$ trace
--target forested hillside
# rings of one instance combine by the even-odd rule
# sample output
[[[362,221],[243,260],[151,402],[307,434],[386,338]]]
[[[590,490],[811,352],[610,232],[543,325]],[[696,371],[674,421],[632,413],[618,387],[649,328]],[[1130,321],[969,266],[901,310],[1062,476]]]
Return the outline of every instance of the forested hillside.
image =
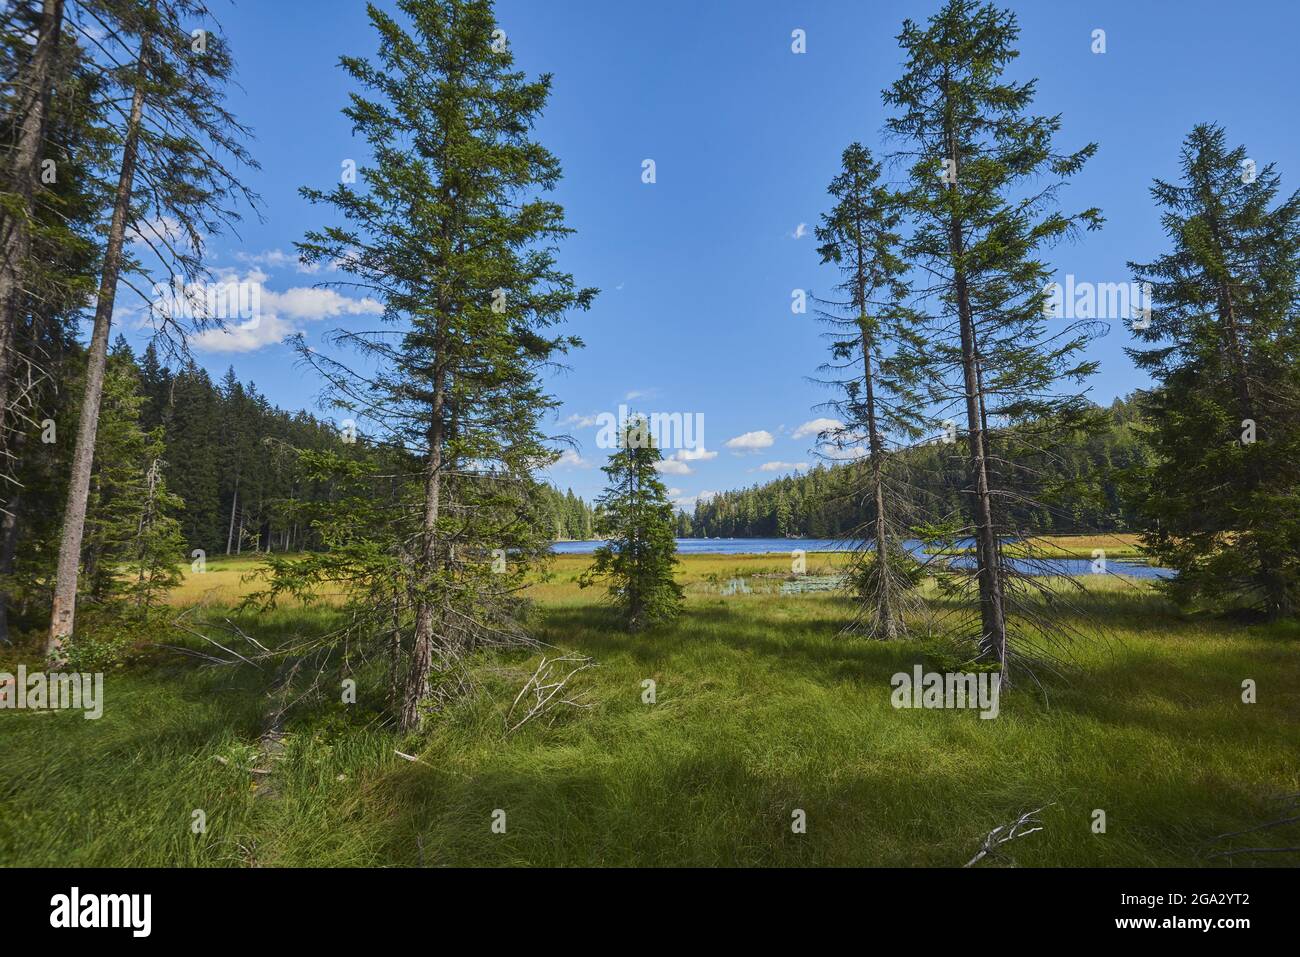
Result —
[[[1025,474],[1027,465],[1052,492],[1033,505],[1004,502],[1005,522],[1026,532],[1055,533],[1126,530],[1142,527],[1122,491],[1124,471],[1148,460],[1140,429],[1136,395],[1116,400],[1106,411],[1106,427],[1091,436],[1080,435],[1040,453],[1035,462],[1007,472],[1008,481]],[[820,463],[806,474],[787,477],[745,489],[725,492],[697,503],[689,522],[678,525],[696,537],[802,536],[827,539],[846,535],[869,519],[871,504],[853,495],[855,471],[865,466],[861,461],[829,465]],[[916,517],[958,514],[967,482],[963,461],[953,445],[927,444],[898,454],[904,477],[894,489]]]

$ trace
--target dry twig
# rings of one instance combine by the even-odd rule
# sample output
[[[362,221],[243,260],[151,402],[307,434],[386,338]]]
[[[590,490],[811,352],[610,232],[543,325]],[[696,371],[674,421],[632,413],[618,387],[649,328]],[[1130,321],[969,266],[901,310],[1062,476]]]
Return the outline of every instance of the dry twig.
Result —
[[[964,865],[965,869],[971,867],[985,857],[996,856],[1000,846],[1043,829],[1042,822],[1035,816],[1047,807],[1056,803],[1050,801],[1047,805],[1025,813],[1009,825],[1003,825],[996,827],[988,833],[978,853]]]
[[[529,721],[550,713],[552,722],[555,716],[554,711],[561,704],[579,708],[586,708],[592,706],[581,701],[585,691],[569,698],[563,695],[570,680],[578,673],[595,666],[594,658],[577,653],[571,652],[558,657],[549,658],[544,654],[536,670],[520,690],[504,718],[505,726],[504,736],[509,736]],[[531,694],[531,702],[517,720],[511,721]],[[562,671],[562,677],[556,677]]]

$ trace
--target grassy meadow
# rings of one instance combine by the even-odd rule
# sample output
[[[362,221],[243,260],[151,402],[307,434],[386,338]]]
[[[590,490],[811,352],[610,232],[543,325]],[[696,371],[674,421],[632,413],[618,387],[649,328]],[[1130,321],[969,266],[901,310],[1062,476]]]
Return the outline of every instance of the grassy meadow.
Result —
[[[897,710],[890,705],[890,676],[919,662],[933,668],[943,650],[925,638],[886,644],[840,637],[848,602],[838,594],[722,593],[730,579],[778,583],[789,562],[781,556],[689,556],[678,569],[689,601],[673,627],[631,638],[614,630],[598,594],[575,584],[587,556],[563,556],[532,590],[538,606],[534,634],[549,644],[596,659],[571,685],[587,708],[567,707],[504,737],[504,714],[541,657],[539,650],[481,659],[474,668],[479,691],[408,738],[382,726],[380,681],[361,677],[357,704],[306,700],[289,712],[282,755],[271,761],[258,749],[271,674],[255,668],[215,666],[165,650],[107,675],[103,719],[85,720],[77,713],[0,712],[0,860],[7,864],[128,866],[821,865],[962,866],[975,855],[988,831],[1038,807],[1043,828],[976,866],[1251,865],[1294,863],[1295,855],[1223,852],[1297,844],[1295,827],[1220,838],[1283,817],[1277,809],[1300,790],[1300,629],[1183,616],[1144,584],[1110,577],[1088,582],[1076,622],[1094,638],[1078,645],[1068,674],[1005,691],[994,721],[971,710]],[[233,621],[266,645],[331,628],[339,613],[327,603],[260,614],[234,611],[257,559],[211,562],[172,596],[191,622]],[[844,557],[809,554],[808,573],[831,572]],[[1249,677],[1258,687],[1258,702],[1243,704],[1241,685]],[[642,702],[645,679],[655,681],[656,703]],[[796,809],[806,814],[806,832],[791,829]],[[22,655],[0,656],[0,670],[12,670]],[[1105,811],[1105,834],[1092,830],[1097,809]],[[491,827],[497,810],[506,812],[504,834]],[[194,834],[195,810],[203,811],[207,829]]]

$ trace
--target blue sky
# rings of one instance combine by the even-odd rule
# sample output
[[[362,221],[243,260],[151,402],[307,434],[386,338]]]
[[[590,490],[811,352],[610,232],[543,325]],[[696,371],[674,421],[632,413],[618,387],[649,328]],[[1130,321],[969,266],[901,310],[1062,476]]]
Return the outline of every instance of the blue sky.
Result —
[[[665,478],[684,507],[698,495],[762,481],[815,461],[812,436],[799,431],[828,393],[807,381],[826,356],[814,319],[790,312],[792,288],[826,292],[835,276],[819,264],[811,229],[827,206],[826,189],[845,146],[855,139],[883,154],[881,90],[897,77],[902,58],[895,39],[904,18],[925,19],[939,2],[696,2],[612,3],[595,0],[499,0],[498,17],[522,70],[554,73],[553,94],[537,135],[562,161],[566,177],[556,193],[577,233],[562,247],[561,262],[582,283],[603,289],[592,311],[574,316],[570,328],[588,343],[548,385],[564,404],[554,431],[571,433],[581,448],[551,472],[553,482],[591,498],[604,484],[593,418],[627,403],[645,411],[703,413],[706,455],[672,465]],[[1021,56],[1007,71],[1015,79],[1039,78],[1037,112],[1062,113],[1065,149],[1097,140],[1100,152],[1063,195],[1067,209],[1099,206],[1108,220],[1104,230],[1053,252],[1058,270],[1092,282],[1127,282],[1126,259],[1149,260],[1165,246],[1147,190],[1153,177],[1175,178],[1179,143],[1196,122],[1216,121],[1260,163],[1276,161],[1286,189],[1300,188],[1300,137],[1294,106],[1295,37],[1300,34],[1300,4],[1287,0],[1236,5],[1204,0],[1063,3],[1007,2],[1021,17]],[[299,272],[291,245],[326,215],[298,198],[298,187],[336,183],[343,159],[366,159],[341,114],[350,85],[335,63],[341,54],[372,55],[375,42],[361,3],[347,0],[245,0],[217,10],[237,56],[239,84],[231,105],[257,136],[251,148],[263,166],[248,181],[264,197],[266,222],[246,221],[239,237],[221,236],[211,243],[213,268],[262,273],[266,321],[255,335],[200,341],[196,357],[218,377],[229,364],[282,408],[314,408],[320,386],[277,339],[282,332],[303,330],[310,342],[340,323],[364,322],[372,306],[312,287],[338,275]],[[1117,324],[1092,350],[1102,364],[1091,393],[1101,403],[1145,384],[1121,351],[1129,335]],[[791,52],[791,31],[805,30],[807,53]],[[1106,53],[1092,53],[1093,30],[1106,30]],[[654,159],[657,182],[642,183],[644,159]]]

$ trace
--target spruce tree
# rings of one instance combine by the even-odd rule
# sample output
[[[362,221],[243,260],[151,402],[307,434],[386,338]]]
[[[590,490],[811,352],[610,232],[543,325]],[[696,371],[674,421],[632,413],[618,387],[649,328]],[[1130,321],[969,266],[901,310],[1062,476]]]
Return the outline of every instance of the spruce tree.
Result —
[[[672,505],[655,466],[662,460],[661,451],[655,446],[647,418],[633,415],[620,430],[618,449],[602,469],[609,478],[609,486],[597,502],[596,535],[607,540],[595,551],[593,564],[580,576],[579,585],[584,588],[607,581],[608,594],[626,630],[633,633],[674,619],[681,610],[683,592],[672,576],[677,563]]]
[[[842,423],[819,437],[837,457],[865,454],[865,461],[851,470],[856,480],[853,501],[861,506],[864,520],[850,532],[855,542],[849,577],[857,608],[848,629],[888,640],[905,634],[904,612],[917,580],[916,567],[903,546],[907,528],[904,499],[894,489],[905,477],[887,450],[887,441],[904,444],[923,435],[923,400],[918,389],[923,374],[922,343],[916,333],[917,316],[908,308],[907,265],[900,256],[900,200],[880,180],[881,168],[864,146],[854,142],[842,153],[842,167],[828,189],[834,203],[816,230],[822,262],[836,264],[841,275],[838,300],[820,299],[819,317],[830,327],[832,361],[819,370],[842,395],[824,406]],[[777,503],[777,536],[790,533],[789,506],[782,495]]]
[[[0,41],[3,47],[4,81],[0,101],[5,146],[0,154],[0,476],[5,486],[0,492],[7,500],[14,470],[9,438],[11,393],[18,380],[19,364],[16,354],[18,331],[25,304],[24,283],[36,265],[31,259],[34,227],[42,188],[42,165],[48,158],[46,136],[59,63],[59,49],[63,33],[63,0],[47,0],[35,5],[25,0],[0,14]],[[29,30],[35,37],[30,47],[25,41]]]
[[[1256,170],[1244,146],[1229,148],[1220,126],[1200,124],[1192,130],[1181,150],[1182,182],[1156,181],[1152,189],[1172,249],[1149,264],[1131,264],[1139,281],[1151,282],[1153,303],[1149,320],[1134,329],[1146,346],[1128,352],[1158,383],[1142,402],[1154,464],[1137,472],[1133,486],[1148,527],[1143,540],[1154,556],[1179,574],[1165,585],[1179,601],[1248,607],[1274,619],[1300,610],[1300,193],[1280,198],[1280,177],[1271,163]]]
[[[149,275],[151,267],[192,282],[205,275],[202,251],[209,236],[240,217],[237,205],[257,199],[238,179],[238,167],[255,165],[242,142],[250,135],[223,105],[224,89],[233,68],[229,47],[217,33],[204,33],[201,45],[192,36],[193,25],[209,15],[202,0],[133,0],[104,5],[114,47],[105,51],[114,92],[130,101],[114,131],[115,187],[107,231],[63,523],[46,655],[57,662],[63,641],[73,634],[87,505],[111,327],[120,282]],[[151,308],[149,315],[161,333],[182,341],[191,330],[214,324],[221,317],[176,315],[175,310]],[[144,264],[127,247],[128,235],[146,249],[155,262]],[[161,234],[157,224],[171,219],[176,223],[176,235]]]
[[[49,530],[61,511],[68,462],[66,437],[74,434],[75,424],[66,418],[67,382],[76,378],[76,332],[84,303],[93,291],[98,262],[97,235],[103,196],[95,173],[103,134],[103,79],[90,61],[75,28],[64,21],[50,77],[48,104],[31,101],[26,83],[44,38],[34,46],[28,40],[42,31],[41,23],[59,3],[11,4],[0,24],[0,245],[5,249],[4,269],[21,279],[17,294],[0,303],[8,313],[0,319],[0,364],[9,371],[0,375],[0,520],[0,644],[7,640],[11,595],[29,611],[48,603],[47,583],[51,572]],[[33,190],[29,207],[21,196],[24,143],[35,127],[23,104],[38,106],[45,113],[38,153],[43,174]],[[10,259],[12,241],[27,247],[27,257]],[[47,434],[46,423],[57,424],[55,436]]]
[[[1082,227],[1097,228],[1102,220],[1096,208],[1068,216],[1055,210],[1060,189],[1096,150],[1095,143],[1065,154],[1054,149],[1061,118],[1031,113],[1035,82],[1013,82],[1002,75],[1015,56],[1019,29],[1014,14],[974,0],[949,0],[924,26],[907,19],[899,38],[906,56],[903,75],[883,95],[894,112],[885,125],[902,146],[894,159],[909,164],[910,185],[904,200],[911,230],[903,255],[927,278],[914,288],[928,313],[927,352],[932,367],[947,374],[934,394],[936,419],[951,414],[966,426],[958,434],[966,452],[966,516],[951,522],[936,522],[932,534],[954,539],[971,536],[977,546],[973,574],[979,619],[968,628],[984,661],[996,663],[1006,678],[1010,646],[1049,658],[1059,636],[1020,590],[1037,590],[1042,583],[1018,582],[1000,547],[1003,536],[1022,536],[1027,530],[1008,523],[1004,499],[1015,476],[1020,444],[1050,444],[1049,432],[1064,433],[1092,426],[1089,405],[1077,391],[1096,366],[1078,355],[1102,327],[1093,321],[1046,323],[1042,303],[1050,275],[1041,257],[1045,248]]]
[[[283,587],[314,574],[342,583],[359,610],[355,632],[390,650],[403,685],[398,718],[404,729],[416,728],[428,706],[465,685],[462,657],[476,646],[526,640],[517,614],[527,571],[548,555],[553,531],[543,517],[544,490],[533,473],[555,459],[538,424],[557,404],[544,390],[540,374],[580,340],[553,331],[569,310],[588,308],[596,290],[580,289],[556,264],[554,246],[569,233],[561,207],[545,196],[560,179],[560,164],[531,134],[549,94],[549,75],[532,81],[516,69],[487,0],[398,0],[399,17],[370,6],[368,14],[381,42],[376,60],[344,57],[340,64],[359,86],[345,111],[374,159],[332,190],[303,189],[304,196],[339,213],[343,222],[308,234],[299,249],[308,262],[338,261],[351,282],[384,301],[383,325],[376,330],[338,330],[323,347],[298,342],[303,358],[323,375],[346,430],[396,453],[397,472],[352,472],[349,485],[371,481],[377,501],[392,502],[390,527],[375,535],[339,514],[319,533],[352,556],[344,572],[307,563],[276,571]],[[367,597],[381,570],[388,577],[375,601]],[[345,350],[356,350],[363,362],[350,366]]]
[[[112,349],[106,370],[98,433],[96,459],[89,491],[83,560],[84,594],[100,606],[119,607],[143,618],[161,602],[167,590],[179,583],[185,545],[176,516],[184,504],[165,487],[163,430],[145,431],[141,425],[141,411],[145,404],[133,358],[121,336]]]

